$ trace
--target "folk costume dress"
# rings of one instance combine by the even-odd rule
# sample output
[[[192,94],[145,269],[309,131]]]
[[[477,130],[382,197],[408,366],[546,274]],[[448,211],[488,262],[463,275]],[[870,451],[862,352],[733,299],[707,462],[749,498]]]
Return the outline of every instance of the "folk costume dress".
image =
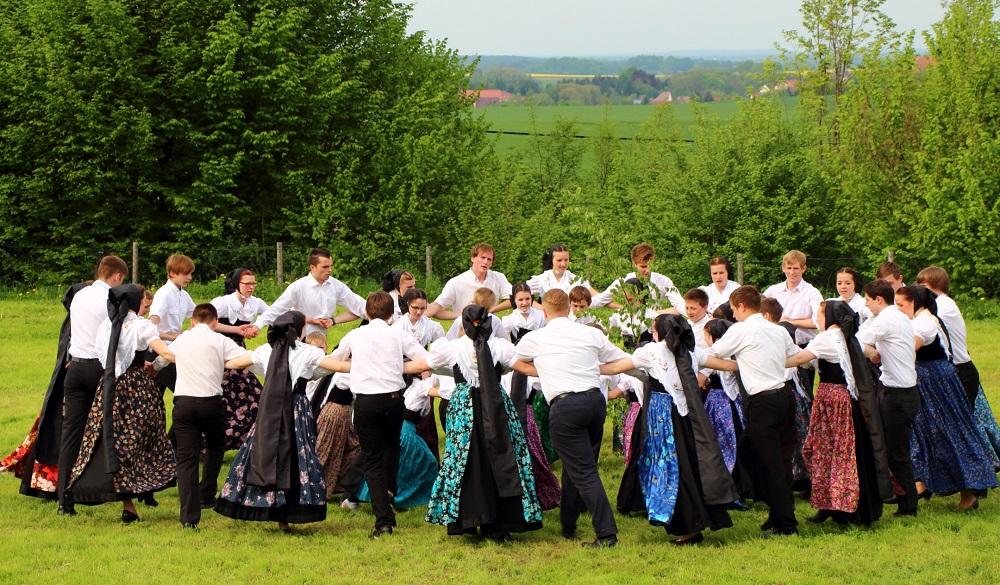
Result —
[[[108,303],[109,318],[97,330],[96,348],[105,371],[86,424],[79,454],[68,482],[76,503],[95,504],[138,497],[165,489],[176,482],[176,469],[173,451],[166,434],[166,417],[162,392],[144,368],[146,351],[152,341],[160,338],[156,326],[149,321],[137,315],[143,296],[143,289],[135,285],[125,285],[110,289]]]
[[[323,521],[326,516],[326,489],[323,467],[316,453],[316,427],[305,389],[307,381],[331,373],[318,366],[325,356],[320,348],[297,341],[305,323],[305,316],[297,311],[289,311],[278,317],[268,330],[268,344],[257,348],[253,354],[254,367],[263,371],[265,379],[257,420],[235,456],[215,508],[216,512],[238,520],[306,523]]]
[[[256,375],[249,369],[226,369],[223,379],[222,388],[227,420],[226,437],[226,450],[238,450],[256,419],[262,386]],[[235,326],[239,326],[253,323],[259,315],[264,313],[268,307],[267,303],[255,296],[241,298],[238,288],[240,275],[246,271],[242,267],[229,274],[225,282],[225,295],[211,300],[217,311],[220,323]],[[241,347],[246,347],[244,338],[239,335],[223,333]]]
[[[353,396],[349,387],[349,374],[338,372],[317,381],[318,385],[312,403],[321,405],[316,421],[316,452],[323,469],[328,500],[336,493],[345,491],[339,482],[346,470],[350,468],[361,454],[360,443],[351,421]]]
[[[446,335],[441,325],[425,316],[421,316],[416,322],[411,320],[408,313],[408,307],[404,307],[401,316],[394,318],[392,326],[401,328],[412,335],[422,347],[427,348],[432,343]],[[421,416],[415,424],[417,434],[426,441],[436,461],[440,464],[440,451],[438,431],[432,407],[432,409]],[[443,422],[445,409],[440,409]],[[404,376],[404,381],[408,380],[410,376]],[[444,404],[443,400],[438,404]]]
[[[509,365],[515,361],[513,344],[503,339],[492,339],[492,322],[486,309],[472,304],[463,310],[462,321],[466,336],[451,342],[437,342],[432,347],[428,365],[435,367],[453,366],[457,385],[449,401],[447,433],[441,471],[435,484],[425,520],[431,523],[446,526],[450,535],[477,533],[502,536],[541,528],[542,516],[536,492],[527,442],[512,401],[499,385],[498,363]]]
[[[996,487],[998,483],[989,451],[988,440],[977,425],[963,387],[944,343],[947,337],[934,313],[936,306],[931,298],[926,307],[918,311],[913,320],[914,333],[924,341],[923,346],[916,351],[917,386],[922,402],[914,420],[910,446],[915,479],[923,481],[934,494],[948,494],[967,489],[980,491]]]
[[[811,480],[810,504],[816,509],[828,513],[841,522],[854,521],[867,525],[879,519],[882,512],[882,496],[871,436],[858,400],[863,394],[876,392],[860,345],[855,336],[860,318],[846,302],[827,301],[825,312],[827,329],[811,340],[805,349],[818,358],[819,385],[814,396],[808,435],[803,447],[803,455]]]
[[[79,283],[71,286],[64,295],[62,303],[67,312],[60,331],[54,370],[44,397],[41,409],[24,441],[7,456],[0,460],[0,471],[11,472],[22,481],[19,490],[21,494],[46,499],[55,499],[58,474],[57,464],[61,438],[62,422],[63,383],[69,358],[70,326],[69,307],[76,293],[84,288],[87,284]]]

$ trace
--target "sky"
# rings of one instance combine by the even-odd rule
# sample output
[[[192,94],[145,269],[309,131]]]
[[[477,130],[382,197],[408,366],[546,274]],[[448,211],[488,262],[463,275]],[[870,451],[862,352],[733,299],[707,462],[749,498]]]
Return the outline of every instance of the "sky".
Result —
[[[449,46],[463,54],[493,54],[539,56],[596,56],[650,54],[703,50],[730,51],[771,49],[775,42],[782,40],[782,30],[797,28],[801,22],[799,11],[801,0],[620,0],[613,2],[601,0],[414,0],[409,30],[425,30],[430,38],[447,41]],[[901,30],[926,30],[945,13],[939,0],[886,0],[882,9]],[[924,45],[918,33],[915,45]]]

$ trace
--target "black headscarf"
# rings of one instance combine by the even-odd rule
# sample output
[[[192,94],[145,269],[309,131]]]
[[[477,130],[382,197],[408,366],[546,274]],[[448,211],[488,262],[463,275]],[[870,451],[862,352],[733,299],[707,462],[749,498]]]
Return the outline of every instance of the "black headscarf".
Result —
[[[401,269],[392,269],[383,276],[381,285],[384,292],[390,293],[398,290],[402,276],[405,271]],[[400,294],[397,299],[396,299],[402,313],[404,314],[408,312],[408,307]]]
[[[860,318],[846,301],[827,301],[824,310],[824,315],[826,328],[836,325],[840,328],[847,346],[848,354],[857,391],[858,401],[872,444],[878,475],[880,495],[885,499],[892,498],[893,491],[888,464],[888,453],[885,444],[883,428],[879,405],[877,386],[860,343],[856,336],[860,323]]]
[[[492,334],[492,319],[489,310],[479,305],[467,305],[462,313],[462,324],[464,332],[473,342],[477,364],[479,380],[479,398],[482,415],[480,422],[487,452],[490,453],[490,463],[496,483],[499,497],[516,497],[523,493],[513,448],[510,439],[509,425],[517,422],[509,420],[505,408],[495,364],[488,342]]]
[[[63,391],[63,382],[65,377],[71,329],[69,311],[73,299],[78,292],[88,286],[86,283],[77,283],[68,288],[62,300],[62,304],[67,312],[60,330],[55,365],[42,405],[38,425],[37,438],[34,449],[34,460],[42,464],[53,465],[57,464],[59,450],[61,439]],[[32,471],[30,463],[26,471],[26,477],[30,480]]]
[[[102,434],[107,471],[112,474],[118,470],[119,464],[113,430],[113,422],[115,387],[117,379],[115,370],[119,339],[124,322],[130,311],[139,312],[145,289],[135,284],[127,284],[112,288],[109,292],[107,304],[108,316],[112,324],[101,387],[103,405]]]
[[[734,323],[736,319],[732,309],[731,304],[727,301],[718,306],[713,313],[713,317],[717,318],[721,318]]]
[[[691,424],[695,442],[700,476],[705,503],[711,505],[727,505],[739,499],[739,494],[726,465],[715,433],[701,399],[701,394],[691,356],[696,346],[693,332],[687,320],[679,315],[661,314],[656,317],[653,325],[658,338],[674,356],[688,408],[688,419]]]
[[[721,338],[735,322],[720,318],[712,318],[705,326],[705,330],[709,332],[709,334],[713,340],[717,340]]]
[[[224,295],[229,295],[239,290],[239,282],[243,273],[248,271],[248,269],[240,267],[235,269],[228,274],[224,281]]]
[[[948,354],[953,357],[953,350],[951,342],[950,333],[942,320],[938,316],[938,309],[936,301],[937,294],[928,288],[922,285],[911,285],[903,288],[908,289],[912,298],[914,306],[914,313],[923,308],[928,309],[935,317],[941,329],[945,335],[945,339],[940,341],[948,344]]]
[[[292,395],[295,381],[291,377],[288,358],[305,324],[305,316],[299,311],[289,311],[278,317],[268,330],[268,342],[272,348],[258,410],[255,435],[247,481],[249,485],[272,489],[289,489],[291,484],[291,458],[295,456]]]

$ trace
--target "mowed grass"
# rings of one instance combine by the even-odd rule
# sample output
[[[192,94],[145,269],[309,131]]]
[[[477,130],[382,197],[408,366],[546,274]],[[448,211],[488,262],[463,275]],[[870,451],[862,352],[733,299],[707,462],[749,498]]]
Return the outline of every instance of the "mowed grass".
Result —
[[[589,137],[599,136],[606,117],[611,122],[615,137],[631,138],[640,133],[643,125],[653,117],[659,107],[670,110],[682,139],[693,139],[691,128],[696,121],[696,109],[700,108],[704,115],[713,116],[723,121],[729,120],[737,113],[739,105],[735,100],[702,104],[671,104],[662,106],[644,105],[576,106],[489,106],[479,109],[494,130],[504,132],[549,133],[558,120],[572,121],[577,129],[576,134]],[[507,153],[528,147],[531,137],[504,133],[498,140],[498,151]],[[796,101],[791,98],[782,98],[789,113],[795,108]]]
[[[119,522],[119,504],[80,508],[76,518],[57,517],[54,503],[19,496],[17,479],[2,473],[0,485],[0,584],[57,583],[61,585],[107,583],[397,583],[736,583],[988,583],[1000,573],[998,520],[1000,505],[996,496],[985,499],[977,513],[955,513],[956,496],[937,498],[922,504],[919,518],[900,520],[887,515],[871,529],[841,528],[831,523],[818,527],[804,521],[812,512],[805,501],[797,500],[801,535],[777,540],[760,540],[758,528],[767,516],[764,507],[733,514],[734,528],[707,534],[704,545],[682,549],[669,544],[666,534],[640,518],[617,517],[621,545],[613,550],[590,551],[560,537],[558,511],[546,512],[542,531],[517,536],[509,545],[481,544],[465,538],[447,537],[443,528],[423,522],[424,508],[398,514],[399,528],[394,537],[374,542],[367,538],[373,519],[367,506],[354,515],[331,504],[326,522],[295,528],[291,536],[278,532],[272,524],[239,523],[206,510],[200,532],[183,531],[179,525],[176,488],[158,494],[159,508],[138,508],[143,521],[126,527]],[[0,383],[0,450],[4,455],[20,443],[36,415],[53,366],[57,333],[65,312],[55,300],[0,299],[0,362],[5,367]],[[1000,359],[992,342],[1000,335],[1000,322],[969,322],[971,348],[993,404],[1000,404]],[[621,457],[611,453],[609,421],[600,472],[613,503],[622,471]],[[580,521],[581,537],[593,537],[586,515]]]

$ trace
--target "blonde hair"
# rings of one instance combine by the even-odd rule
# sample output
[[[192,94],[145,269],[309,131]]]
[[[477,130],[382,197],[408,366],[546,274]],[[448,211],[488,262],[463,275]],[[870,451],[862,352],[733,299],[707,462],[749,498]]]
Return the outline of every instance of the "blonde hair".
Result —
[[[472,299],[472,303],[483,307],[489,309],[496,305],[497,297],[496,293],[492,289],[485,287],[481,287],[475,291]]]
[[[328,340],[325,332],[319,331],[313,331],[305,336],[304,341],[306,343],[321,348],[326,352]]]
[[[791,250],[782,257],[782,266],[789,264],[798,264],[804,268],[807,266],[807,258],[805,254],[798,250]]]
[[[568,295],[562,289],[551,289],[542,296],[542,303],[547,313],[554,314],[559,314],[568,313],[570,304]]]

